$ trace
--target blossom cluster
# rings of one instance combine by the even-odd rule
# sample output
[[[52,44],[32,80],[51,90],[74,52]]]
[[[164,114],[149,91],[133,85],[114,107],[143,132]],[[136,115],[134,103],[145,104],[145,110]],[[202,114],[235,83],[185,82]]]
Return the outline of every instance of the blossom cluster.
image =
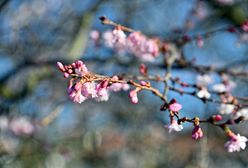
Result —
[[[34,132],[35,128],[34,124],[32,124],[32,123],[28,118],[24,117],[18,117],[11,119],[10,119],[5,116],[1,116],[0,119],[0,128],[1,132],[8,130],[9,130],[14,134],[18,136],[25,135],[30,135]]]
[[[208,86],[213,83],[213,80],[210,75],[206,74],[202,75],[198,75],[196,81],[199,90],[196,94],[199,98],[203,98],[208,99],[211,97],[211,93],[209,91]],[[213,92],[217,93],[215,94],[230,93],[235,87],[235,83],[229,79],[225,76],[223,76],[223,81],[221,83],[217,83],[211,86],[212,93]]]
[[[231,118],[236,119],[242,116],[244,121],[248,119],[248,108],[243,108],[239,109],[235,104],[225,104],[225,102],[232,102],[233,100],[233,98],[230,92],[231,92],[236,85],[236,84],[225,76],[223,76],[223,81],[220,83],[219,83],[212,85],[212,92],[214,92],[221,95],[221,101],[224,103],[221,103],[218,109],[219,113],[223,115],[230,115]],[[197,83],[200,88],[196,95],[200,98],[204,98],[208,99],[212,96],[211,95],[207,87],[209,84],[213,83],[213,81],[211,77],[209,75],[205,74],[203,75],[201,75],[197,76]]]
[[[246,143],[248,140],[245,136],[241,136],[240,134],[235,134],[230,130],[229,129],[226,131],[227,137],[228,135],[229,139],[224,145],[228,152],[238,152],[242,149],[243,151],[246,147]],[[170,116],[171,120],[170,124],[165,126],[167,128],[168,128],[170,134],[173,131],[177,132],[182,131],[183,127],[181,123],[175,120],[174,117],[175,113],[178,114],[182,107],[182,105],[178,103],[177,103],[175,99],[172,99],[168,105],[168,109],[170,112]],[[196,117],[193,121],[194,125],[194,127],[192,131],[192,139],[197,140],[201,139],[203,136],[203,131],[201,127],[200,128],[200,123],[199,118]],[[218,122],[222,120],[222,116],[220,115],[213,115],[212,118],[213,123]]]
[[[132,32],[128,35],[126,35],[124,31],[119,27],[118,26],[112,31],[108,31],[104,32],[102,36],[104,41],[104,44],[108,47],[113,48],[118,51],[121,52],[128,52],[131,54],[144,61],[154,61],[159,55],[159,41],[155,38],[148,38],[140,32],[136,31]],[[92,31],[91,34],[91,39],[95,41],[100,37],[99,33],[96,32],[98,31]]]
[[[63,72],[65,78],[71,77],[67,90],[69,96],[73,102],[81,103],[90,98],[94,99],[97,101],[107,101],[109,98],[109,92],[112,91],[116,92],[122,90],[127,90],[129,89],[129,85],[125,83],[111,83],[109,79],[103,79],[98,82],[97,82],[96,78],[97,79],[95,75],[89,72],[86,66],[82,61],[79,60],[69,65],[63,65],[61,62],[57,62],[57,66],[61,72]],[[118,80],[118,76],[112,76],[111,81],[116,81]]]

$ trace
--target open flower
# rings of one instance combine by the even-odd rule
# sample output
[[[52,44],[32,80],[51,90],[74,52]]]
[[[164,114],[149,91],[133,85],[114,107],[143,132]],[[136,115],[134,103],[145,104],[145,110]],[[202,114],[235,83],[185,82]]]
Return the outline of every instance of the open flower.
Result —
[[[243,151],[246,147],[246,143],[248,140],[245,136],[240,136],[240,134],[235,135],[234,133],[230,138],[230,140],[226,142],[224,146],[225,146],[226,149],[227,147],[228,152],[238,152],[242,149]]]
[[[204,98],[208,99],[212,96],[211,95],[206,88],[203,88],[197,92],[197,96],[200,98]]]
[[[103,81],[98,84],[97,83],[96,89],[97,93],[97,97],[96,100],[99,101],[108,101],[109,97],[109,93],[107,89],[108,84],[109,82],[105,80]]]
[[[112,38],[113,36],[112,41],[113,45],[117,50],[122,51],[126,49],[126,36],[124,32],[119,28],[118,27],[116,28],[112,31],[113,35]]]
[[[178,103],[177,103],[175,99],[172,99],[169,104],[168,107],[169,110],[175,112],[177,112],[182,109],[182,105]]]
[[[230,104],[221,104],[219,108],[220,113],[223,114],[230,114],[234,111],[235,107],[234,105]]]
[[[68,92],[70,99],[74,102],[76,102],[80,104],[86,100],[88,98],[82,95],[82,90],[81,92],[82,89],[81,88],[77,90],[74,88],[70,88],[69,90],[68,88]]]
[[[111,31],[107,31],[103,33],[103,38],[105,46],[112,48],[113,46],[113,33]]]
[[[244,120],[248,120],[248,108],[245,108],[241,109],[234,114],[235,118],[242,117],[240,116],[244,117]]]
[[[96,98],[97,97],[96,84],[95,82],[87,82],[83,84],[82,89],[82,95],[86,97]]]
[[[82,95],[83,84],[80,82],[74,83],[73,85],[73,80],[71,80],[69,85],[67,89],[67,91],[69,95],[69,96],[72,101],[80,104],[86,100],[87,98],[86,96]]]
[[[222,83],[218,84],[213,85],[213,87],[212,87],[214,91],[220,93],[228,91],[227,90],[226,86]]]
[[[78,61],[75,62],[77,63],[72,63],[73,68],[75,68],[75,73],[79,75],[79,76],[83,76],[88,73],[88,70],[86,66],[82,61],[78,60]]]
[[[173,131],[179,132],[180,131],[184,128],[183,127],[180,123],[179,125],[177,121],[173,119],[171,122],[171,124],[164,126],[170,130],[167,132],[171,133]]]

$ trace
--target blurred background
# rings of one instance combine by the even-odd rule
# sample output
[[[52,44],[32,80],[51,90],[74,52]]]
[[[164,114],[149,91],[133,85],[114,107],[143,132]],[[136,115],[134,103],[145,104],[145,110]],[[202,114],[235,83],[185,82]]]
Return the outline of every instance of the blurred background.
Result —
[[[111,75],[122,73],[138,74],[138,68],[141,62],[133,57],[117,53],[90,39],[90,31],[95,30],[102,32],[114,28],[100,24],[98,17],[104,15],[117,22],[140,31],[149,36],[154,36],[164,39],[174,39],[180,37],[184,34],[195,35],[238,24],[244,22],[248,15],[248,0],[214,0],[210,1],[188,0],[0,0],[0,145],[0,167],[7,168],[86,168],[97,167],[140,168],[185,167],[190,168],[221,167],[248,167],[247,150],[237,153],[227,153],[223,144],[228,140],[221,129],[208,125],[202,125],[205,137],[198,142],[191,139],[191,128],[186,125],[182,132],[169,134],[164,125],[168,124],[168,113],[159,111],[161,100],[146,92],[139,94],[140,102],[136,105],[131,105],[127,92],[112,93],[108,102],[96,102],[90,99],[79,105],[70,101],[66,92],[68,82],[57,69],[56,62],[71,63],[78,59],[83,60],[90,70],[100,74]],[[242,33],[218,32],[205,39],[203,48],[199,48],[194,41],[186,44],[182,48],[185,57],[189,60],[195,60],[197,64],[206,66],[210,65],[240,69],[247,72],[248,54],[248,33]],[[169,92],[169,98],[175,97],[183,106],[182,114],[191,117],[198,115],[206,118],[214,113],[218,114],[218,105],[210,103],[204,104],[196,98]],[[237,84],[232,94],[242,96],[248,96],[247,77],[229,76]],[[172,75],[190,83],[195,83],[197,73],[191,69],[173,69]],[[248,136],[246,122],[231,128],[244,136]],[[163,74],[165,69],[152,67],[149,71],[154,74]],[[220,81],[218,75],[211,73],[215,83]]]

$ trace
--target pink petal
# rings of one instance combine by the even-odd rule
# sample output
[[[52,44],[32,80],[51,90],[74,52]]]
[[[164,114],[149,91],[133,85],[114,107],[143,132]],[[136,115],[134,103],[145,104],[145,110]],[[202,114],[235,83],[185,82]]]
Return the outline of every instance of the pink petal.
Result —
[[[182,107],[182,105],[178,103],[174,103],[169,105],[169,110],[173,111],[174,112],[178,112]]]

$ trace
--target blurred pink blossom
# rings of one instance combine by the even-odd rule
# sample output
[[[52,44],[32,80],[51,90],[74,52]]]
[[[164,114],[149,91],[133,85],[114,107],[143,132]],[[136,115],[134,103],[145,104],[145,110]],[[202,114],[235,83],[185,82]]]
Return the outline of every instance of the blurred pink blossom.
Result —
[[[21,117],[19,118],[14,118],[10,123],[10,129],[14,134],[19,135],[31,135],[34,131],[34,127],[32,123],[25,117]]]
[[[125,91],[129,89],[130,88],[128,84],[124,83],[113,83],[109,88],[109,90],[116,92],[123,90]],[[112,79],[115,80],[119,80],[118,76],[113,76]]]
[[[95,30],[91,30],[93,31],[90,31],[90,37],[93,41],[97,41],[100,37],[100,35],[99,31]]]

